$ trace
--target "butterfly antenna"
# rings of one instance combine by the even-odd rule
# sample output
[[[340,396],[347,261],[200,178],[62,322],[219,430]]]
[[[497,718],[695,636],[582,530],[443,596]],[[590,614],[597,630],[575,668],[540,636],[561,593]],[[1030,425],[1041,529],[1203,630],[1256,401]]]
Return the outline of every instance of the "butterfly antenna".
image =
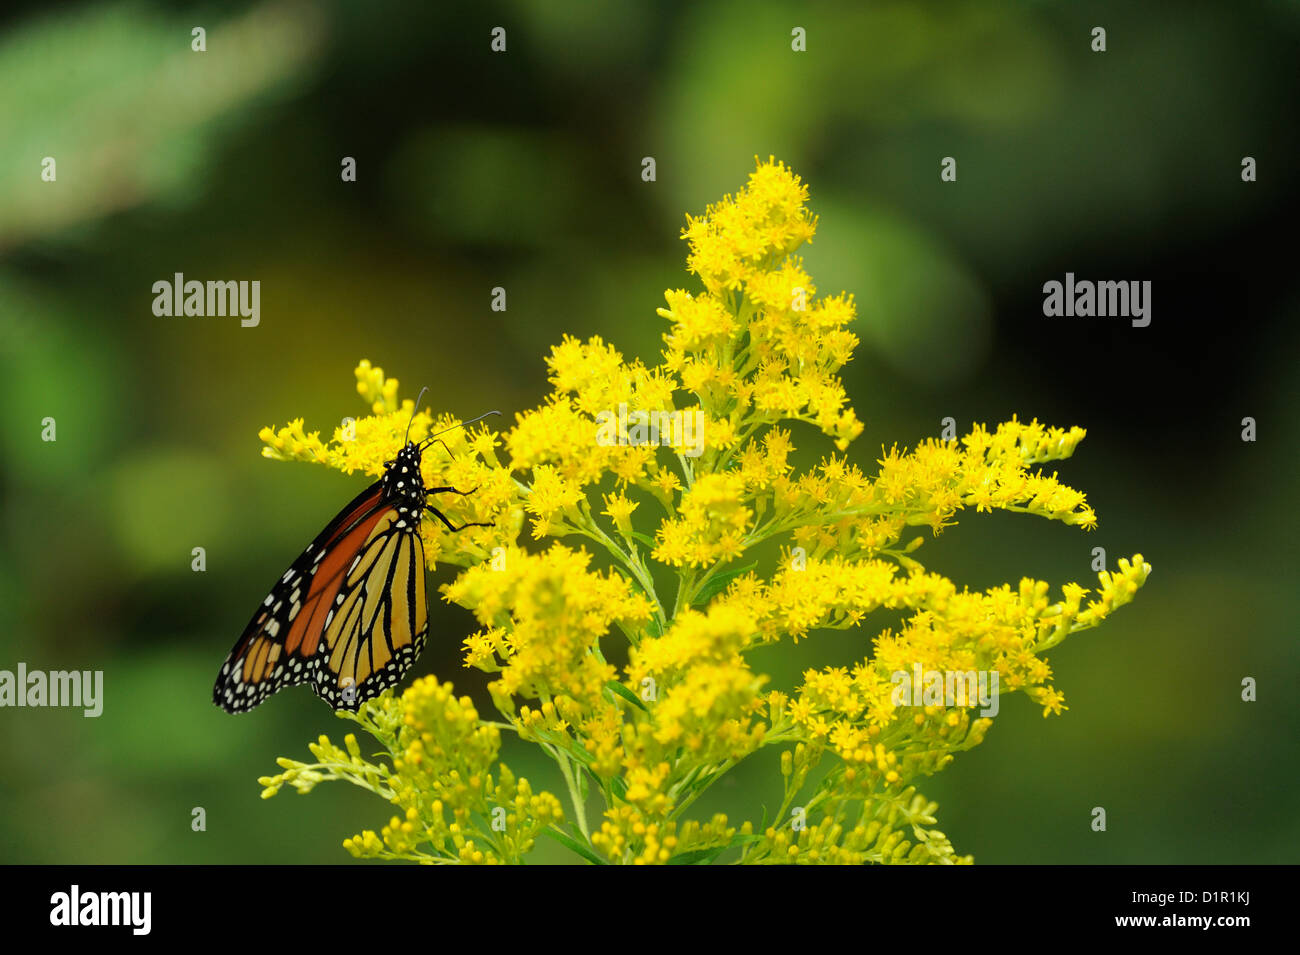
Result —
[[[409,431],[414,418],[418,411],[419,405],[424,395],[427,391],[429,387],[425,386],[421,391],[414,406],[411,417],[408,421],[408,426],[403,441],[403,447],[408,443]]]
[[[500,415],[501,411],[493,410],[471,419],[449,427],[427,437],[421,444],[422,446],[429,443],[439,435],[458,428],[465,427],[492,415]]]

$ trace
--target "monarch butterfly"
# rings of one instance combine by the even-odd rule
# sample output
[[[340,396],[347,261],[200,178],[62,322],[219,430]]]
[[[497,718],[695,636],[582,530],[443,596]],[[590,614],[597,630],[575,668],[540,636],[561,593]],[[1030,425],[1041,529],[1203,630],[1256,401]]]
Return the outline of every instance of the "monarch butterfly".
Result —
[[[438,436],[432,435],[419,445],[404,438],[405,445],[386,466],[383,476],[351,501],[307,547],[276,583],[252,617],[221,668],[213,690],[213,702],[229,713],[246,713],[283,687],[310,682],[317,695],[336,709],[354,710],[401,679],[423,648],[427,633],[424,556],[419,527],[426,509],[452,532],[491,524],[467,522],[458,527],[426,501],[431,494],[471,494],[449,486],[425,488],[421,472],[422,453]],[[499,412],[492,411],[455,427],[460,427]]]

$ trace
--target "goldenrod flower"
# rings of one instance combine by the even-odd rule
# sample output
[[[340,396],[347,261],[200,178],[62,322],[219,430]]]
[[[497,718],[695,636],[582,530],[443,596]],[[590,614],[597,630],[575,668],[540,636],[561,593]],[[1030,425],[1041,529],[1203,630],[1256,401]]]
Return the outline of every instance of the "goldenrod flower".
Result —
[[[489,688],[500,718],[484,719],[472,702],[432,676],[367,703],[352,718],[381,743],[381,758],[366,757],[351,734],[340,748],[324,737],[310,747],[315,763],[281,759],[282,774],[262,779],[268,797],[287,784],[304,793],[323,781],[344,779],[376,792],[396,809],[388,824],[345,841],[354,855],[438,863],[516,863],[546,833],[591,862],[962,863],[916,783],[984,739],[1001,695],[1021,691],[1047,716],[1066,708],[1044,653],[1132,600],[1151,570],[1139,554],[1100,575],[1096,591],[1029,578],[975,592],[924,568],[918,550],[969,509],[1035,515],[1089,531],[1098,521],[1085,496],[1042,467],[1071,457],[1086,432],[1017,420],[973,427],[960,439],[884,449],[869,472],[846,453],[863,430],[838,375],[857,345],[852,295],[822,296],[796,251],[816,233],[806,185],[782,163],[760,161],[745,187],[686,221],[687,265],[703,288],[666,290],[664,351],[654,366],[626,357],[603,339],[564,337],[546,359],[552,392],[501,433],[486,425],[448,431],[424,458],[425,483],[477,488],[473,495],[444,502],[453,520],[494,524],[453,536],[431,521],[421,527],[429,560],[465,568],[441,593],[472,612],[482,628],[464,639],[464,663],[494,675]],[[300,419],[261,432],[265,456],[378,475],[409,432],[415,441],[456,421],[399,397],[398,382],[364,360],[356,369],[356,389],[369,412],[324,440]],[[902,622],[863,636],[871,651],[850,666],[812,667],[794,685],[774,688],[753,650],[832,629],[863,628],[882,610]],[[725,816],[693,817],[694,800],[740,762],[764,747],[777,747],[784,798],[773,816],[733,823]],[[502,730],[538,748],[557,763],[575,818],[565,824],[558,798],[516,778],[498,758]],[[790,420],[814,424],[836,448],[812,468],[796,469]],[[597,819],[586,814],[593,795],[605,805]]]

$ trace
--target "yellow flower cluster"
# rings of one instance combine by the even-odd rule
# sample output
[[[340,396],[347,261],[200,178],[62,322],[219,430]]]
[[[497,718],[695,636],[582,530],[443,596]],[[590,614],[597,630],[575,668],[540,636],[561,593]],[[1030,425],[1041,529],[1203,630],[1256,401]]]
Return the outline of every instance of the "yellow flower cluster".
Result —
[[[752,716],[760,708],[759,693],[768,678],[751,670],[743,656],[755,632],[756,622],[746,610],[734,604],[712,606],[706,612],[682,611],[661,639],[642,641],[632,652],[627,672],[633,685],[664,687],[644,724],[649,738],[643,739],[641,759],[666,760],[680,748],[691,752],[697,761],[713,763],[737,762],[762,744],[766,727]]]
[[[888,864],[969,864],[973,861],[969,856],[958,856],[944,833],[933,828],[937,804],[916,793],[912,786],[866,803],[871,808],[859,816],[849,815],[853,822],[841,821],[841,808],[853,801],[844,795],[853,792],[852,777],[855,770],[850,767],[836,774],[836,788],[822,790],[832,794],[820,804],[821,814],[817,822],[807,821],[808,806],[792,807],[793,821],[781,826],[769,826],[759,838],[745,848],[744,861],[754,864],[830,864],[859,865],[867,863]],[[807,766],[815,765],[814,756]]]
[[[497,458],[498,436],[487,426],[468,429],[456,427],[459,419],[415,409],[413,400],[397,400],[398,379],[386,378],[382,369],[363,359],[355,370],[357,392],[373,411],[369,416],[345,419],[334,431],[330,442],[322,442],[318,431],[305,432],[303,419],[295,419],[283,428],[262,428],[263,455],[274,460],[316,462],[349,475],[358,471],[376,478],[407,440],[419,442],[433,434],[443,432],[422,454],[422,476],[425,486],[448,486],[475,491],[468,496],[448,495],[438,498],[436,506],[457,526],[466,523],[486,523],[494,526],[473,528],[453,536],[440,522],[425,515],[421,528],[427,564],[431,569],[437,562],[470,566],[487,558],[494,549],[514,540],[523,519],[524,505],[520,488]]]
[[[655,559],[674,566],[705,566],[732,560],[744,551],[746,533],[752,525],[753,512],[744,502],[744,479],[739,473],[732,472],[702,475],[681,499],[679,517],[662,522],[657,533],[658,543],[652,554]]]
[[[454,535],[427,521],[421,529],[429,559],[466,568],[441,593],[474,613],[481,629],[464,640],[464,662],[494,675],[489,691],[502,720],[483,721],[470,701],[432,678],[367,703],[356,718],[390,753],[391,767],[364,761],[351,735],[340,750],[321,737],[314,765],[281,760],[286,773],[264,780],[268,794],[287,783],[305,792],[324,779],[347,779],[381,794],[399,809],[387,827],[347,841],[355,855],[443,862],[516,862],[544,832],[590,863],[952,863],[972,861],[956,853],[915,783],[982,741],[993,720],[985,698],[899,697],[899,674],[942,673],[954,681],[994,676],[993,699],[1020,690],[1049,716],[1065,708],[1044,653],[1133,599],[1151,569],[1139,554],[1101,575],[1095,595],[1071,582],[1054,598],[1047,582],[1030,579],[974,593],[923,567],[916,551],[968,509],[1016,511],[1091,530],[1097,518],[1083,495],[1040,467],[1070,457],[1086,433],[1015,419],[959,437],[884,450],[870,474],[842,454],[862,430],[838,375],[857,344],[851,296],[820,297],[796,250],[816,232],[806,186],[783,163],[760,162],[744,188],[687,221],[688,265],[704,289],[666,291],[664,350],[658,365],[629,360],[601,338],[564,338],[546,359],[552,392],[500,434],[487,425],[449,431],[425,454],[425,483],[477,489],[444,504],[453,521],[492,521],[494,526]],[[261,432],[267,457],[318,462],[341,471],[380,474],[409,431],[415,441],[457,422],[399,399],[397,381],[363,360],[356,370],[357,390],[372,413],[339,426],[327,443],[298,420]],[[785,797],[774,817],[731,823],[726,815],[692,818],[694,802],[732,769],[766,747],[778,750]],[[821,630],[865,627],[881,611],[902,622],[869,633],[870,652],[850,666],[813,667],[793,686],[773,687],[754,650],[813,638]],[[562,825],[558,801],[496,763],[503,728],[554,760],[573,807],[573,821]],[[811,422],[833,441],[838,452],[798,470],[788,421]],[[587,819],[592,797],[604,803],[598,818]]]
[[[636,865],[679,864],[697,864],[713,860],[729,849],[750,840],[752,827],[746,822],[740,830],[728,825],[726,814],[716,814],[707,823],[689,820],[680,825],[674,821],[648,821],[642,812],[633,806],[623,806],[609,811],[599,830],[591,834],[591,844],[611,861]]]
[[[747,437],[761,427],[785,419],[809,421],[834,438],[842,451],[863,429],[850,407],[837,371],[849,360],[859,340],[844,327],[856,317],[851,295],[816,300],[816,288],[794,251],[814,237],[817,219],[805,207],[809,190],[782,162],[759,163],[744,189],[708,207],[703,217],[689,217],[682,236],[689,242],[688,268],[702,280],[706,291],[698,296],[681,289],[668,291],[659,314],[671,321],[663,367],[678,378],[685,389],[696,394],[709,416],[727,420],[727,436]],[[723,454],[733,443],[714,445]]]
[[[636,628],[643,626],[652,612],[649,602],[620,575],[589,572],[590,554],[557,544],[541,555],[532,555],[516,549],[505,552],[498,561],[471,568],[444,589],[448,599],[474,611],[480,622],[491,629],[467,640],[467,663],[479,665],[489,662],[502,672],[497,688],[503,701],[516,696],[535,699],[567,696],[580,701],[594,702],[602,699],[605,686],[615,675],[615,668],[601,659],[598,643],[615,624]]]
[[[736,197],[726,196],[718,203],[709,205],[703,217],[687,216],[687,226],[683,232],[691,247],[687,268],[698,276],[711,294],[740,289],[813,237],[817,220],[805,207],[808,188],[783,163],[759,163],[746,186]]]
[[[363,758],[354,734],[347,734],[342,750],[323,736],[309,748],[319,761],[310,765],[283,758],[279,762],[286,772],[261,779],[267,799],[288,783],[304,794],[323,780],[347,780],[379,794],[400,810],[378,834],[370,829],[344,841],[344,848],[357,857],[413,860],[428,864],[455,862],[481,864],[517,862],[533,848],[538,833],[564,817],[558,798],[546,792],[534,793],[527,779],[516,778],[504,763],[496,764],[497,776],[491,774],[500,746],[499,730],[481,721],[468,697],[455,698],[450,684],[441,684],[432,675],[414,683],[399,700],[387,694],[369,704],[356,720],[383,744],[392,767]]]

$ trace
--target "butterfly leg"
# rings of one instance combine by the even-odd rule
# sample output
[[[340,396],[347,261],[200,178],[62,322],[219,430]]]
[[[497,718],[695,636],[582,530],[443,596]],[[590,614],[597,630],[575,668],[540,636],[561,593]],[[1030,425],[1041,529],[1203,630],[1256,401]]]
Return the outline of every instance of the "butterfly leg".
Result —
[[[448,518],[435,508],[427,504],[425,509],[436,517],[453,533],[461,531],[469,527],[479,526],[482,527],[495,526],[491,522],[468,522],[458,527],[452,524]],[[459,493],[467,493],[465,492],[456,492]]]
[[[477,488],[472,489],[468,491],[462,491],[449,486],[444,487],[437,487],[427,488],[425,492],[428,495],[440,493],[454,493],[463,496],[469,495],[475,492]]]

